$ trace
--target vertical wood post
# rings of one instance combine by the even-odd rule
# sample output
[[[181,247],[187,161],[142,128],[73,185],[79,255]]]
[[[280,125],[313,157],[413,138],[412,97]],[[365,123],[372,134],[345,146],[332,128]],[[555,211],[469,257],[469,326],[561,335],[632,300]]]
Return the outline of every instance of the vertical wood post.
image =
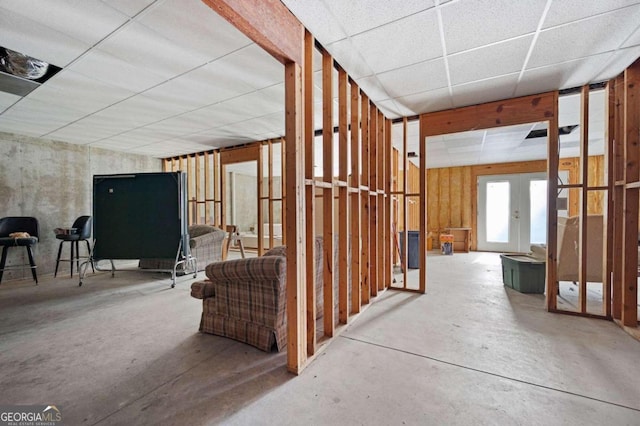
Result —
[[[333,337],[335,324],[333,311],[334,303],[333,285],[334,253],[334,211],[333,204],[334,200],[333,171],[333,59],[327,51],[322,51],[322,58],[323,127],[322,135],[323,143],[323,182],[329,186],[322,188],[323,196],[323,244],[324,258],[323,275],[324,283],[323,290],[324,312],[324,336]]]
[[[547,197],[547,251],[546,274],[546,295],[547,309],[551,311],[557,309],[557,293],[558,289],[557,272],[557,196],[559,155],[558,112],[558,92],[554,92],[553,97],[553,111],[548,123],[547,176],[548,180]]]
[[[285,176],[287,189],[286,213],[288,218],[286,223],[288,240],[286,248],[287,256],[287,369],[298,375],[305,366],[307,358],[306,345],[306,286],[304,285],[306,276],[305,263],[305,208],[303,188],[304,182],[304,147],[302,137],[303,128],[302,87],[302,71],[300,65],[288,62],[285,66],[285,116],[286,166]]]

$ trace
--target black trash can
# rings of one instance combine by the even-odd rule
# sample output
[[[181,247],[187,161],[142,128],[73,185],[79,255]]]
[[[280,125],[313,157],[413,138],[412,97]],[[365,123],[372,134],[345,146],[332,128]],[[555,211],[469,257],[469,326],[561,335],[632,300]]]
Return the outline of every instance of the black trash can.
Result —
[[[406,258],[404,255],[404,232],[400,232],[400,241],[401,251],[403,259],[406,259],[406,265],[408,269],[419,269],[419,231],[408,231],[408,255]]]

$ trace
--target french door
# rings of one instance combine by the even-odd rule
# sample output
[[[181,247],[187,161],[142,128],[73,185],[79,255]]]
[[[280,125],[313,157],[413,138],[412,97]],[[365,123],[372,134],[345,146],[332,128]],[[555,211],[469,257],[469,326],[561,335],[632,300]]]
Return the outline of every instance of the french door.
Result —
[[[477,249],[481,251],[520,252],[528,252],[532,243],[546,243],[546,234],[547,184],[546,173],[527,173],[523,174],[488,176],[479,176],[478,181],[478,232]]]

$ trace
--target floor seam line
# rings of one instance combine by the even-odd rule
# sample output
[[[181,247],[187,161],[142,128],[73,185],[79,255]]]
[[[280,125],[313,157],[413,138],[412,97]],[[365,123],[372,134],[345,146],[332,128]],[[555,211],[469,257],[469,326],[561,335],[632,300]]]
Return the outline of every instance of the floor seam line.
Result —
[[[467,366],[443,360],[430,356],[417,353],[372,342],[352,337],[342,335],[338,337],[350,340],[398,352],[403,353],[421,358],[428,359],[440,363],[492,376],[540,388],[562,393],[586,399],[635,411],[640,412],[640,408],[636,408],[625,405],[588,396],[565,390],[555,388],[507,376]]]

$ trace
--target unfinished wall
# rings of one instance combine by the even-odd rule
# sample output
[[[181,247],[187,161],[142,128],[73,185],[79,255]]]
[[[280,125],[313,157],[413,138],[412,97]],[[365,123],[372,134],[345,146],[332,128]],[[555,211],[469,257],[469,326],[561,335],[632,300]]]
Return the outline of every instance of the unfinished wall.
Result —
[[[161,160],[150,157],[111,151],[86,146],[63,143],[0,132],[0,199],[2,203],[0,210],[0,217],[11,216],[32,216],[38,219],[40,227],[40,241],[34,252],[38,275],[53,273],[59,241],[55,239],[53,229],[57,227],[69,227],[78,216],[92,214],[92,175],[97,174],[105,174],[161,171]],[[10,249],[6,265],[14,265],[28,262],[24,249]],[[23,271],[17,270],[6,271],[3,277],[3,282],[10,279],[31,278],[29,269]],[[59,274],[68,275],[69,263],[61,264]],[[64,249],[68,258],[68,243]]]

